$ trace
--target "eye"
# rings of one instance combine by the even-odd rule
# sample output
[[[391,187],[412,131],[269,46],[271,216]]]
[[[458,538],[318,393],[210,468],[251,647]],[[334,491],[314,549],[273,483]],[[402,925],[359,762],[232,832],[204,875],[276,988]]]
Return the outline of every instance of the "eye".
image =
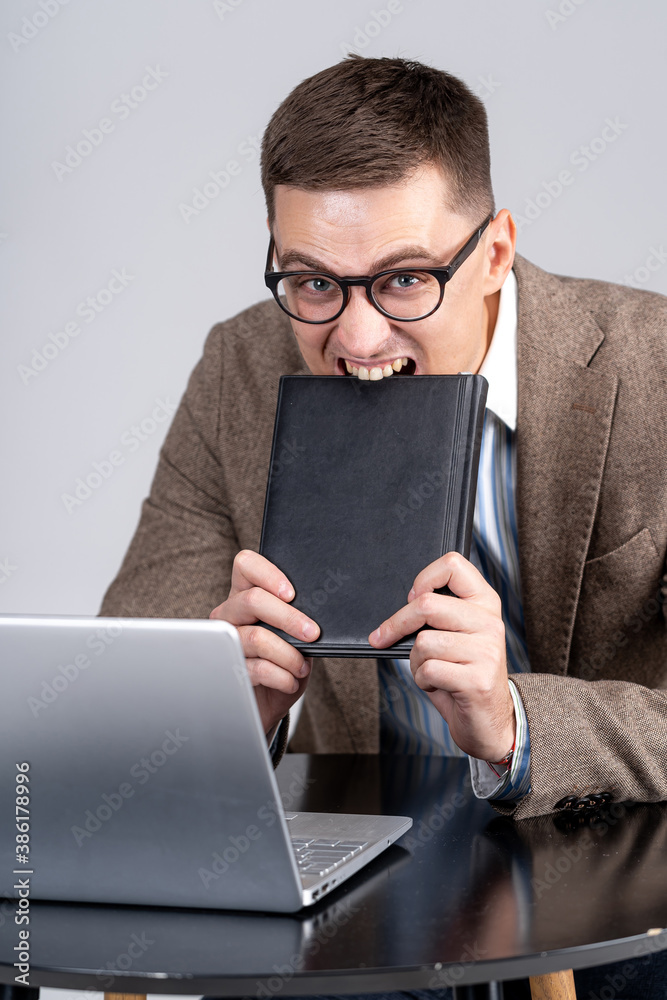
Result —
[[[394,275],[387,281],[387,287],[402,290],[412,289],[421,282],[417,274],[409,272]]]
[[[332,291],[335,287],[332,282],[321,276],[317,276],[303,281],[300,285],[300,288],[306,291],[321,293],[326,293]]]

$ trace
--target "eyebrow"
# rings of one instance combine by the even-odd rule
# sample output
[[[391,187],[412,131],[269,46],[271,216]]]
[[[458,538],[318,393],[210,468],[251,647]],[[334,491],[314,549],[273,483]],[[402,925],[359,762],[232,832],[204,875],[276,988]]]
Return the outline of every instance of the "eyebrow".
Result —
[[[419,245],[410,245],[396,249],[391,253],[375,261],[369,273],[373,274],[386,270],[391,269],[405,261],[419,260],[423,265],[438,266],[443,266],[441,257],[435,255],[426,248]],[[285,270],[295,265],[301,265],[307,269],[319,272],[332,273],[327,266],[317,259],[297,249],[287,249],[279,258],[280,270]]]

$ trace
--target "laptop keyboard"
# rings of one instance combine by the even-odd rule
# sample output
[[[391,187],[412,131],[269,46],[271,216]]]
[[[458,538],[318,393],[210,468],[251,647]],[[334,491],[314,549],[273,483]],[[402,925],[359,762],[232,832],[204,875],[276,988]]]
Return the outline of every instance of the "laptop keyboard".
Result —
[[[314,838],[310,839],[292,838],[292,844],[300,874],[306,874],[310,876],[323,876],[331,872],[334,868],[358,854],[368,845],[366,841],[343,841],[331,839]]]

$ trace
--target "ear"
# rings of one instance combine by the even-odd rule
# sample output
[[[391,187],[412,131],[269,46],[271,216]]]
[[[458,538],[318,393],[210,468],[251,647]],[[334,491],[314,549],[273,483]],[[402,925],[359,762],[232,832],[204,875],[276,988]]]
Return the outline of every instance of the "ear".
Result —
[[[271,229],[269,217],[267,216],[266,222],[267,226],[267,228],[271,233]]]
[[[501,288],[512,266],[514,260],[516,243],[516,226],[510,212],[506,209],[502,209],[490,224],[486,244],[486,271],[484,281],[484,296],[491,295]]]

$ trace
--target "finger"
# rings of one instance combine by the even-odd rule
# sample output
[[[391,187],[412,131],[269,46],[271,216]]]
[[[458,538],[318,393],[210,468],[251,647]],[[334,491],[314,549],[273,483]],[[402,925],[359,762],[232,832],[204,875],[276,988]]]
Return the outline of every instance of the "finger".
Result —
[[[246,661],[250,679],[253,687],[261,686],[288,695],[297,693],[299,687],[299,681],[291,674],[270,661],[259,658],[253,658]]]
[[[252,624],[260,620],[281,630],[301,641],[313,641],[319,634],[319,625],[299,610],[287,604],[279,598],[258,587],[254,587],[242,591],[231,597],[222,605],[212,613],[211,617],[220,617],[238,627]]]
[[[288,672],[294,677],[301,678],[307,675],[310,670],[310,660],[306,658],[293,646],[269,630],[258,625],[240,627],[238,630],[246,659],[259,658],[273,663],[281,669]]]
[[[500,605],[500,598],[476,567],[460,553],[449,552],[425,567],[416,577],[411,591],[412,599],[408,597],[409,603],[421,594],[430,592],[446,587],[459,598],[476,603],[494,613],[499,613]]]
[[[291,601],[296,594],[291,583],[284,573],[262,555],[249,549],[245,549],[237,553],[233,563],[230,596],[238,592],[257,586],[286,601]]]
[[[493,628],[493,620],[503,622],[478,603],[467,603],[457,598],[428,591],[417,596],[410,602],[381,624],[369,637],[370,644],[379,648],[389,645],[401,638],[428,625],[435,629],[475,634]]]
[[[479,636],[426,629],[418,633],[410,655],[410,668],[417,686],[428,693],[444,689],[452,696],[463,696],[474,687],[474,677],[480,654]]]
[[[441,659],[426,658],[413,667],[413,675],[415,683],[420,689],[427,693],[433,693],[437,691],[445,692],[451,698],[459,697],[463,694],[461,664]]]
[[[473,657],[469,661],[453,660],[438,656],[428,656],[420,660],[411,661],[411,668],[415,682],[419,687],[426,691],[444,690],[458,700],[478,700],[487,696],[489,692],[494,690],[499,678],[506,682],[507,672],[505,667],[501,675],[493,670],[492,674]]]
[[[430,659],[447,661],[449,663],[467,667],[480,659],[480,636],[462,632],[444,631],[432,629],[422,629],[417,635],[410,654],[410,663],[413,674],[423,662]]]

